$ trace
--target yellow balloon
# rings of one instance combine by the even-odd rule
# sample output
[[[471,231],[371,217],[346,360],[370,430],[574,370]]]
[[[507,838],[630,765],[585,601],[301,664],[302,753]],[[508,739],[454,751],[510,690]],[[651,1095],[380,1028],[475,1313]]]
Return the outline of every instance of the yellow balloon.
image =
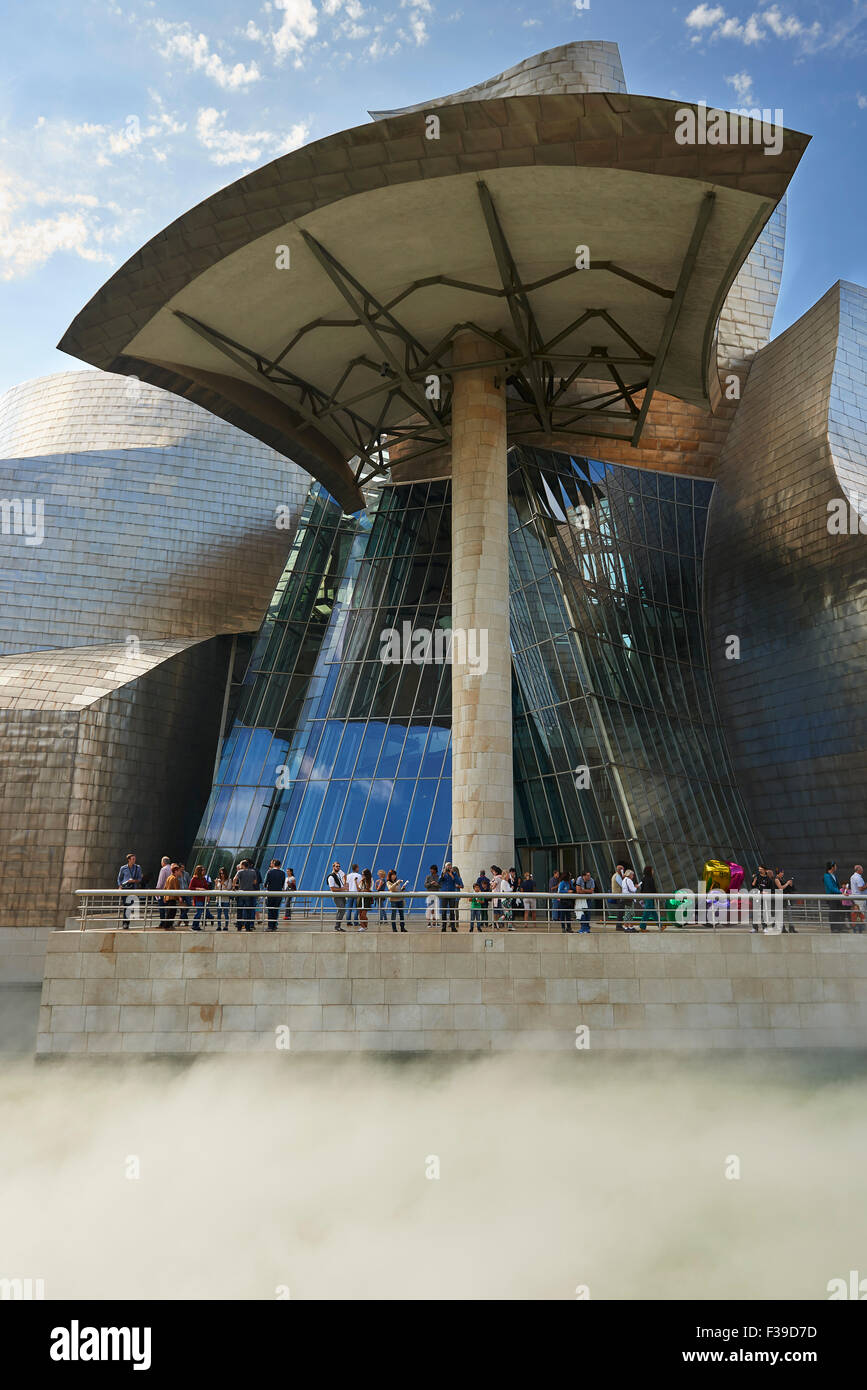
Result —
[[[727,862],[719,860],[712,860],[705,863],[704,868],[704,879],[707,891],[713,888],[728,891],[730,885],[731,869]]]

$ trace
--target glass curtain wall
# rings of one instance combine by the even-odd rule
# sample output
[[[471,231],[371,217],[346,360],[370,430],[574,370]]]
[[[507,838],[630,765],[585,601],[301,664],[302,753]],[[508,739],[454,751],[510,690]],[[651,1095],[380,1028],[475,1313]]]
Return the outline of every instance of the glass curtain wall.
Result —
[[[396,871],[412,888],[421,887],[429,864],[448,859],[451,812],[449,666],[382,661],[388,634],[450,627],[450,534],[447,484],[437,483],[383,489],[366,516],[348,519],[316,484],[280,584],[250,662],[194,858],[215,868],[249,857],[264,866],[272,856],[294,870],[301,889],[322,890],[331,862]]]
[[[511,630],[512,634],[517,856],[545,881],[554,867],[589,868],[601,882],[619,859],[654,865],[660,887],[692,886],[708,856],[750,861],[754,843],[732,774],[709,680],[700,611],[702,551],[711,483],[523,448],[509,452]],[[280,584],[252,650],[240,643],[219,770],[191,861],[231,870],[245,856],[264,866],[272,856],[294,869],[300,888],[322,890],[331,861],[389,870],[421,889],[428,865],[449,859],[451,810],[450,667],[445,663],[403,661],[408,634],[429,633],[435,657],[437,631],[451,627],[449,484],[444,481],[383,488],[364,516],[346,517],[318,484],[313,487]],[[386,639],[396,634],[398,660],[383,662]]]
[[[660,888],[695,885],[707,857],[732,858],[746,864],[754,854],[753,836],[733,777],[709,679],[701,614],[701,562],[712,482],[605,464],[527,448],[510,452],[510,539],[517,839],[541,880],[559,866],[590,869],[597,881],[607,883],[615,863],[653,864]]]

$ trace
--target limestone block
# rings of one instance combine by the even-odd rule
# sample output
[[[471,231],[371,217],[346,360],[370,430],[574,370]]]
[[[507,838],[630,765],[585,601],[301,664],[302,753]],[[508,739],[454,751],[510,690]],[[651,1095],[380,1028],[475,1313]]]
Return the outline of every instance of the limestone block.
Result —
[[[118,995],[120,981],[113,977],[109,978],[87,979],[82,981],[83,987],[83,1004],[112,1004],[120,1002]],[[148,989],[152,983],[147,980]]]
[[[120,1009],[120,1021],[119,1026],[121,1033],[153,1032],[154,1028],[154,1007],[150,1005],[122,1005]]]
[[[115,998],[117,1003],[121,1005],[145,1005],[152,1003],[152,990],[154,984],[162,985],[176,982],[158,981],[152,981],[148,978],[127,980],[121,979],[111,983],[115,983]],[[88,999],[88,1003],[115,1002],[95,998]],[[103,984],[108,982],[94,981],[88,983],[94,986]],[[160,1000],[156,1002],[170,1002],[164,1000]]]
[[[348,978],[324,978],[318,980],[319,996],[319,1001],[323,1005],[348,1005],[351,1000],[352,981]],[[392,989],[403,982],[386,981],[386,991],[391,985]],[[414,991],[414,985],[409,981],[409,988]],[[405,1002],[400,999],[393,1002]],[[308,1002],[300,1000],[296,1002]]]
[[[480,1004],[482,1000],[482,980],[478,978],[451,978],[449,984],[450,1002],[458,1004]]]
[[[221,1002],[222,1012],[222,1029],[226,1032],[251,1032],[255,1030],[255,1007],[249,1006],[229,1005]]]
[[[385,1000],[385,988],[383,979],[356,979],[352,981],[351,994],[351,1003],[356,1004],[383,1004]]]
[[[181,979],[184,959],[180,954],[149,954],[147,958],[148,962],[148,972],[152,979]],[[126,959],[131,963],[135,960],[135,956]],[[197,960],[202,958],[190,957],[189,960]],[[238,958],[245,964],[244,958]]]
[[[429,980],[425,979],[420,979],[417,984],[417,1001],[421,1004],[446,1004],[450,1002],[450,982],[444,979]]]

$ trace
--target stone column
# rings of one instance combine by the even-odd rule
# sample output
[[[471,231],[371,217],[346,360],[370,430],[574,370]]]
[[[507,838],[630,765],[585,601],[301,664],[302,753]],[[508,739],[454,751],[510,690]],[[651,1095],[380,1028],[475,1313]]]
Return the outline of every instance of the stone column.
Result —
[[[455,371],[452,407],[452,579],[453,601],[452,696],[453,858],[469,888],[481,869],[495,863],[506,869],[514,862],[514,833],[507,495],[507,437],[504,369],[485,367]],[[492,359],[493,345],[469,332],[457,336],[452,355],[456,366]]]

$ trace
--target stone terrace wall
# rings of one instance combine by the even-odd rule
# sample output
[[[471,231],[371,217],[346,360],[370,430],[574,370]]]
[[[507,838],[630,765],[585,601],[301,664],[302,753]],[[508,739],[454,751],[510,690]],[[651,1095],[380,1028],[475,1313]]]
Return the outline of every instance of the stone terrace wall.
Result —
[[[37,1053],[121,1053],[131,1054],[272,1051],[289,1036],[291,1051],[574,1050],[578,1026],[589,1027],[589,1046],[600,1049],[867,1047],[867,936],[816,934],[774,937],[733,932],[690,932],[671,929],[666,933],[634,936],[611,932],[576,935],[517,932],[482,936],[450,933],[360,934],[296,931],[270,935],[137,932],[56,932],[49,937]]]

